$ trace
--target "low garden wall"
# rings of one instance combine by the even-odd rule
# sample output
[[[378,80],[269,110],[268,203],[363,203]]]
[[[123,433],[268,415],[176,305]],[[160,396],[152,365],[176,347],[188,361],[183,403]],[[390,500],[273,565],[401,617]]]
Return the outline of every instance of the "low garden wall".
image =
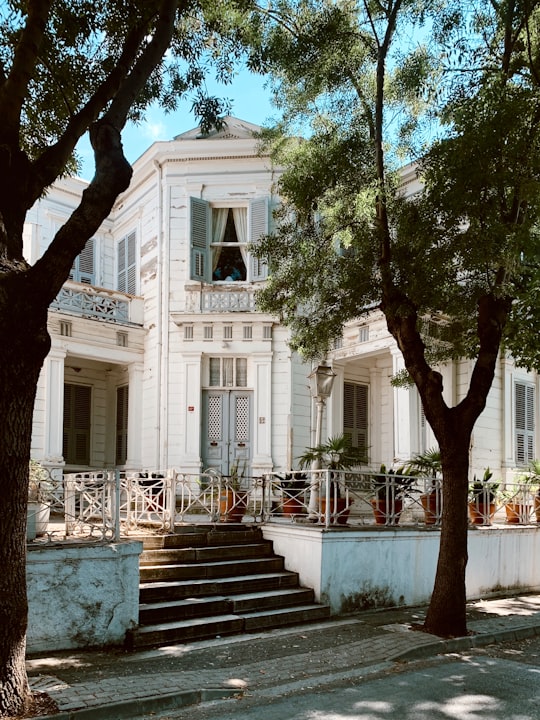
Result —
[[[285,557],[286,569],[299,572],[301,584],[314,589],[317,601],[330,605],[333,615],[367,608],[422,605],[429,602],[436,571],[440,532],[433,530],[424,531],[406,528],[376,530],[348,528],[327,529],[304,525],[267,524],[263,526],[264,538],[273,541],[275,553]],[[494,527],[471,530],[469,534],[469,559],[466,576],[467,594],[469,600],[503,592],[513,593],[540,590],[540,527],[526,526],[522,527]]]
[[[142,551],[142,542],[127,541],[118,543],[28,546],[27,561],[28,620],[27,649],[28,653],[117,644],[123,644],[126,631],[137,624],[139,607],[139,556]]]

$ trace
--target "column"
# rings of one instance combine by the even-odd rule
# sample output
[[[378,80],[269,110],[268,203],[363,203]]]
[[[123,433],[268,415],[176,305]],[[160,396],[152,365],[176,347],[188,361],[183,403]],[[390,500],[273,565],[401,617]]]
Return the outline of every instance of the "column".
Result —
[[[64,366],[67,353],[66,349],[52,346],[44,364],[46,389],[45,412],[45,436],[44,449],[46,462],[53,463],[63,463],[63,429],[64,407]]]
[[[408,460],[411,456],[411,428],[410,393],[408,388],[398,387],[393,387],[393,409],[394,431],[394,458],[399,461]],[[392,372],[394,375],[405,367],[404,361],[401,352],[396,349],[392,349]],[[389,462],[393,458],[389,458]]]
[[[252,355],[254,370],[254,399],[253,446],[252,469],[253,476],[272,470],[272,450],[271,446],[272,434],[272,353]]]
[[[143,363],[138,362],[128,364],[128,381],[129,385],[128,394],[128,435],[126,467],[134,469],[142,469],[142,437],[143,415],[143,372],[144,368]]]

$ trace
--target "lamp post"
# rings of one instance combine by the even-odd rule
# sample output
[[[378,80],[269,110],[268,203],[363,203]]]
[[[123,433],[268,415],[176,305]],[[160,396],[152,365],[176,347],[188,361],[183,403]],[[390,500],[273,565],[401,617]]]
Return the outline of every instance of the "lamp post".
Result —
[[[336,375],[330,366],[324,362],[316,367],[310,374],[308,378],[310,382],[310,389],[311,395],[316,401],[315,448],[321,444],[323,414],[326,401],[331,396],[334,380]],[[320,470],[320,460],[317,458],[313,460],[311,467],[312,473],[310,487],[310,494],[308,510],[308,517],[315,520],[317,517],[319,502],[319,474],[315,471]]]

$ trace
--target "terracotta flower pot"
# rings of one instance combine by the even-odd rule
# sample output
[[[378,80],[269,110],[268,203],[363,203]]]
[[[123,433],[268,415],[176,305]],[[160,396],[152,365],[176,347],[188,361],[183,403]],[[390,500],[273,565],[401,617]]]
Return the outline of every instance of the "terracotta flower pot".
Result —
[[[505,505],[507,521],[510,524],[526,524],[529,520],[532,508],[531,505],[517,502],[511,502]]]
[[[331,523],[335,523],[346,526],[350,512],[351,501],[348,506],[346,498],[337,498],[335,501],[332,497],[330,500],[330,517]],[[326,516],[326,498],[321,498],[321,512],[324,520]]]
[[[441,518],[441,498],[440,493],[435,492],[420,494],[420,499],[424,512],[425,525],[434,525],[439,523]]]
[[[223,489],[220,494],[220,522],[237,523],[241,522],[246,510],[247,505],[245,495],[243,496],[231,489]]]
[[[376,525],[398,525],[403,508],[403,501],[400,499],[396,499],[393,504],[393,514],[392,511],[391,502],[387,504],[386,499],[372,498],[371,503],[373,510]]]
[[[487,504],[483,503],[478,500],[474,500],[469,503],[469,514],[472,524],[486,526],[491,525],[491,519],[495,513],[496,506],[494,502]]]

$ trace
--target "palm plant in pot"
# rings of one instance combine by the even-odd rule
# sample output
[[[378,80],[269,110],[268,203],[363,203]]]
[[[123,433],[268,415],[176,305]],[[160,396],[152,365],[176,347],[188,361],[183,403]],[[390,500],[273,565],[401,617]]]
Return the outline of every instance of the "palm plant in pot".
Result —
[[[469,513],[472,524],[477,525],[490,525],[492,517],[495,513],[496,507],[495,502],[498,489],[499,483],[490,482],[493,474],[488,467],[485,470],[482,479],[478,479],[475,474],[470,489]]]
[[[406,470],[408,474],[416,475],[420,478],[426,478],[426,484],[425,491],[420,495],[420,499],[424,512],[424,517],[426,525],[435,525],[440,523],[442,512],[442,479],[441,475],[442,471],[442,466],[440,452],[439,448],[432,448],[422,453],[415,454],[408,464]]]
[[[540,460],[534,459],[536,460],[531,461],[529,467],[529,475],[531,479],[531,483],[537,486],[536,491],[534,497],[534,507],[536,518],[537,523],[540,523]]]
[[[282,493],[282,511],[285,516],[291,517],[306,514],[305,493],[308,486],[306,473],[291,472],[286,474],[284,477],[278,476]]]
[[[246,469],[246,460],[241,461],[237,458],[231,465],[228,476],[223,476],[223,484],[220,491],[220,518],[221,522],[234,523],[242,522],[242,520],[247,508],[247,491],[242,492],[241,487],[244,477]]]
[[[298,459],[299,469],[305,469],[311,467],[315,461],[319,467],[324,468],[328,471],[330,507],[330,514],[332,521],[341,524],[346,524],[348,519],[352,502],[347,497],[342,497],[344,477],[344,471],[350,470],[363,464],[367,461],[366,454],[366,448],[351,446],[350,438],[344,434],[339,434],[331,437],[325,442],[313,447],[308,448]],[[320,492],[320,511],[323,518],[326,514],[326,492]]]
[[[38,535],[43,535],[46,533],[50,515],[50,493],[53,488],[53,484],[50,479],[49,472],[38,461],[31,459],[29,465],[28,507],[27,514],[27,539],[32,540]]]
[[[409,473],[405,466],[387,470],[383,463],[378,473],[372,476],[371,481],[374,496],[371,500],[376,525],[398,525],[403,508],[403,501],[406,494],[411,491],[416,476]]]

